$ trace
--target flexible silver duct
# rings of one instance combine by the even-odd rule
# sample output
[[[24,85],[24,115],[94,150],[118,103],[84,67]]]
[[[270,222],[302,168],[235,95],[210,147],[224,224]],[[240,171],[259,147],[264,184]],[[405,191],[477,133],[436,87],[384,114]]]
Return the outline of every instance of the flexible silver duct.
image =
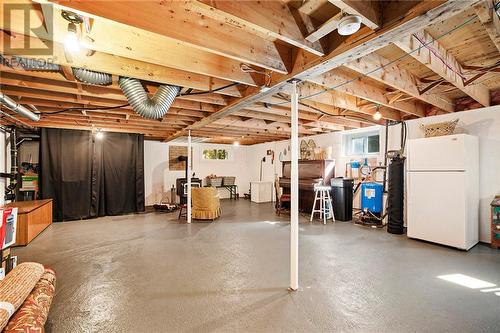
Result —
[[[0,92],[0,104],[4,105],[7,108],[33,121],[38,121],[40,120],[40,116],[27,109],[27,108],[16,102],[11,98],[5,95],[4,93]]]
[[[110,74],[98,72],[82,68],[76,68],[72,67],[73,74],[76,79],[82,82],[87,83],[98,85],[110,85],[112,82],[112,75]]]
[[[180,90],[180,86],[164,85],[159,86],[154,96],[150,98],[141,84],[139,80],[125,77],[120,77],[119,81],[119,85],[134,111],[145,118],[154,119],[162,118],[166,114]]]

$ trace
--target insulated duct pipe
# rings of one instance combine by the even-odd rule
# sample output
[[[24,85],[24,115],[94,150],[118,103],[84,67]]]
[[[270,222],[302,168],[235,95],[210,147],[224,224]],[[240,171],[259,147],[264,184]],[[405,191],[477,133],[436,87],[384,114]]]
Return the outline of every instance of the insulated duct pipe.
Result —
[[[72,71],[76,79],[82,82],[87,83],[98,85],[110,85],[112,82],[112,75],[110,74],[93,71],[87,69],[81,68],[74,68],[73,66]]]
[[[27,108],[16,102],[11,98],[5,95],[4,93],[0,92],[0,104],[24,117],[25,117],[35,122],[40,120],[40,115],[38,115],[27,109]]]
[[[157,91],[151,99],[147,94],[140,81],[136,79],[124,77],[120,77],[119,81],[119,85],[134,111],[145,118],[154,119],[162,118],[168,111],[180,90],[180,86],[164,85],[159,86]]]

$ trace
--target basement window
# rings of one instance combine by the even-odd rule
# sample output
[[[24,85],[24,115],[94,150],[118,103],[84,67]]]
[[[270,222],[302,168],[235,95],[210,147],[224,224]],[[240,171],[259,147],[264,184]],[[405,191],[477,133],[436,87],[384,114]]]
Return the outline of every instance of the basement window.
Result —
[[[228,150],[224,149],[203,149],[202,155],[204,160],[228,160],[229,158],[229,154]]]
[[[375,131],[347,133],[343,135],[343,140],[344,156],[361,156],[378,154],[380,151],[380,135],[378,130]]]

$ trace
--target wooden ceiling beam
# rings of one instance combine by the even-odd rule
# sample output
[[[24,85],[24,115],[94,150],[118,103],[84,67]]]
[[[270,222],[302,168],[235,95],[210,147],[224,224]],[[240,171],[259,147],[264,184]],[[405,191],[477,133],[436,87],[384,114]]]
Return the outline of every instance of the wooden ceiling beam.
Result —
[[[19,103],[23,104],[46,103],[42,105],[50,105],[51,101],[64,108],[79,107],[112,107],[125,104],[110,100],[95,98],[71,96],[42,91],[36,92],[32,90],[22,90],[11,86],[1,85],[2,91],[9,96],[19,98]],[[201,118],[213,112],[213,109],[205,108],[202,106],[193,105],[190,103],[184,103],[187,101],[175,100],[169,112],[175,112],[175,110],[184,110],[187,112],[197,113]],[[131,106],[123,106],[119,109],[125,109],[133,112]],[[201,103],[193,103],[197,105]]]
[[[311,96],[305,100],[307,100],[337,107],[337,108],[349,110],[354,112],[372,116],[376,112],[375,108],[368,107],[370,103],[363,101],[355,96],[341,91],[333,90],[325,91],[326,87],[310,82],[302,82],[299,86],[300,96]],[[394,109],[382,106],[378,109],[382,113],[382,118],[397,121],[401,119],[400,112]]]
[[[182,1],[164,1],[160,2],[146,1],[114,1],[110,2],[66,1],[56,1],[52,2],[70,10],[77,11],[87,16],[107,19],[158,34],[171,39],[179,44],[195,48],[281,73],[287,73],[287,68],[277,48],[272,41],[267,40],[234,26],[223,24],[191,8],[187,8]],[[204,32],[200,33],[200,27]]]
[[[465,85],[466,77],[463,73],[466,72],[456,58],[431,35],[426,30],[420,30],[394,42],[394,44],[441,77],[452,84],[467,95],[473,98],[484,106],[490,106],[490,98],[489,89],[482,84],[469,85]]]
[[[119,91],[114,92],[112,89],[108,88],[93,86],[86,86],[79,90],[78,87],[58,84],[52,84],[38,80],[18,80],[8,75],[4,74],[0,78],[0,84],[10,91],[17,91],[26,93],[33,97],[42,96],[46,98],[55,97],[65,98],[69,101],[76,99],[73,95],[81,95],[81,101],[89,103],[96,102],[104,106],[112,106],[118,104],[123,104],[127,102],[126,97]],[[176,107],[209,112],[216,112],[220,107],[216,105],[207,102],[214,102],[210,99],[201,99],[202,95],[198,95],[198,99],[204,101],[192,101],[183,96],[177,97],[171,106]]]
[[[186,125],[180,122],[178,124],[162,122],[150,122],[151,124],[146,124],[145,122],[127,121],[124,119],[120,119],[110,118],[106,116],[99,115],[85,116],[81,114],[61,114],[57,115],[43,115],[41,122],[52,122],[57,121],[66,122],[69,124],[74,123],[78,124],[111,125],[118,125],[127,129],[144,130],[154,131],[155,130],[175,130]]]
[[[64,48],[61,43],[52,43],[52,54],[48,55],[23,55],[23,57],[40,60],[44,60],[65,66],[81,67],[96,71],[107,73],[119,76],[125,76],[153,82],[176,85],[195,89],[204,90],[214,89],[225,86],[232,83],[228,81],[212,78],[202,75],[158,65],[117,56],[100,52],[94,52],[89,56],[84,52],[73,54],[71,60],[66,59]],[[22,49],[26,43],[38,48],[46,48],[47,41],[32,37],[21,35],[16,33],[8,34],[4,31],[0,29],[0,49],[6,50],[5,46],[8,41],[13,49]],[[219,92],[241,97],[241,92],[235,87],[231,87]],[[255,84],[251,76],[245,74],[245,84]],[[12,52],[8,55],[17,55]]]
[[[290,116],[285,116],[278,114],[268,112],[264,112],[260,110],[253,109],[247,111],[243,110],[233,114],[238,116],[243,115],[247,115],[253,117],[251,118],[260,119],[273,122],[285,123],[290,127],[291,121]],[[323,118],[320,122],[318,115],[313,115],[312,119],[306,120],[299,116],[299,124],[307,128],[320,128],[330,130],[340,130],[342,126],[339,124],[332,121],[326,121]],[[248,111],[251,111],[249,115]]]
[[[278,122],[274,122],[269,124],[265,123],[264,120],[258,119],[252,119],[245,121],[241,120],[235,116],[230,116],[223,119],[217,121],[211,124],[227,126],[229,128],[237,127],[242,128],[250,129],[267,131],[272,133],[282,131],[286,133],[291,133],[291,128],[289,124],[285,123]],[[299,125],[299,133],[306,135],[312,135],[317,133]]]
[[[130,128],[126,128],[119,124],[114,124],[98,122],[94,122],[94,126],[89,123],[85,124],[81,123],[69,123],[65,121],[57,120],[52,121],[32,123],[28,124],[42,128],[61,128],[85,130],[93,130],[99,128],[101,131],[108,132],[137,133],[155,137],[159,139],[164,136],[176,130],[174,129],[152,130]]]
[[[385,91],[381,88],[366,82],[363,78],[357,79],[356,75],[343,69],[339,68],[322,75],[316,78],[311,78],[309,81],[320,85],[329,88],[354,96],[358,97],[371,102],[398,110],[403,112],[421,117],[425,117],[425,105],[416,101],[406,101],[402,102],[398,101],[390,104]],[[347,84],[344,82],[350,82]]]
[[[381,13],[380,2],[377,0],[329,0],[330,4],[331,3],[346,13],[360,16],[362,23],[371,29],[378,29],[381,25]]]
[[[290,137],[286,135],[268,135],[261,133],[247,133],[228,131],[221,132],[219,128],[206,128],[202,129],[192,130],[192,136],[211,137],[215,137],[213,136],[225,138],[231,137],[234,140],[239,140],[247,138],[256,139],[261,139],[265,141],[285,140]]]
[[[483,0],[474,7],[475,12],[490,37],[492,41],[495,45],[498,51],[500,51],[500,19],[495,12],[492,0]]]
[[[246,129],[230,128],[226,125],[215,124],[213,123],[208,125],[202,129],[199,130],[204,131],[216,131],[223,135],[227,134],[240,135],[259,135],[263,137],[274,137],[289,138],[291,134],[284,131],[277,131],[262,129],[259,130],[255,129]]]
[[[3,79],[11,81],[15,80],[19,86],[34,87],[38,85],[41,89],[51,90],[50,86],[56,86],[59,92],[63,92],[74,93],[75,82],[68,82],[61,73],[54,72],[34,71],[30,71],[15,69],[0,65],[0,73],[1,71],[0,84]],[[87,95],[113,99],[126,100],[118,84],[114,83],[108,86],[98,86],[81,82],[76,82],[81,85],[82,93]],[[207,104],[227,105],[230,99],[222,96],[218,93],[212,93],[193,95],[185,95],[177,97],[177,100],[190,101],[196,101]],[[150,94],[156,92],[158,85],[146,82],[141,83]]]
[[[92,18],[92,29],[87,33],[85,29],[79,26],[82,46],[87,49],[145,62],[214,78],[214,87],[218,85],[218,80],[226,80],[254,85],[255,83],[249,74],[242,72],[239,68],[241,61],[239,61],[208,52],[192,47],[180,44],[176,41],[166,37],[140,29],[99,18]],[[63,44],[67,29],[67,22],[61,16],[60,8],[52,8],[53,32],[39,31],[35,34],[33,30],[29,31],[30,36],[52,41]],[[12,31],[21,34],[25,34],[24,23],[23,11],[12,11],[8,28]],[[40,16],[34,11],[30,11],[29,23],[32,27],[42,25]],[[18,0],[14,2],[28,5],[33,3],[29,0]],[[3,22],[3,18],[0,18],[0,24],[1,28],[7,28]],[[45,4],[41,7],[56,7],[51,4]],[[5,2],[8,0],[0,0],[0,4]],[[196,89],[209,90],[206,87]],[[220,85],[227,85],[227,82]]]
[[[320,43],[306,40],[303,33],[305,28],[299,25],[287,5],[279,1],[238,1],[216,0],[199,0],[197,1],[187,1],[189,8],[195,8],[202,14],[222,22],[237,26],[252,33],[258,32],[265,36],[280,40],[322,57],[325,53]]]
[[[443,94],[422,94],[419,90],[418,85],[419,79],[408,71],[399,67],[397,63],[392,63],[383,57],[373,53],[346,64],[344,66],[361,74],[369,77],[394,88],[422,101],[437,107],[447,112],[454,112],[454,104],[452,100]]]
[[[361,31],[347,39],[327,55],[323,57],[314,59],[306,63],[295,66],[293,72],[287,75],[274,77],[268,89],[256,91],[230,104],[219,111],[180,131],[171,136],[167,140],[173,139],[184,134],[185,130],[198,128],[245,108],[252,104],[275,94],[286,88],[289,80],[293,78],[303,80],[320,75],[347,62],[352,61],[386,46],[396,40],[434,23],[443,21],[467,9],[461,0],[449,0],[447,1],[428,1],[420,2],[413,7],[396,23],[385,26],[370,34]],[[470,5],[474,5],[480,0],[472,0]]]
[[[306,38],[308,41],[313,42],[320,40],[320,39],[337,29],[338,25],[339,22],[342,17],[342,13],[338,13],[327,21],[322,24],[314,31],[308,34]]]
[[[322,117],[318,112],[314,112],[299,110],[299,124],[300,124],[306,127],[319,127],[331,130],[342,130],[345,124],[341,121],[327,117],[320,118]],[[290,123],[290,108],[281,106],[266,106],[263,104],[257,104],[247,108],[252,111],[252,117],[259,117],[259,114],[270,115],[276,116],[287,120],[288,123]],[[353,124],[348,124],[352,127],[357,127]]]
[[[351,111],[350,114],[347,114],[349,110],[345,110],[334,107],[330,105],[317,102],[310,100],[304,100],[299,103],[307,105],[313,108],[321,110],[325,116],[321,120],[333,119],[341,124],[342,124],[351,128],[361,128],[364,123],[371,126],[376,125],[382,125],[384,120],[375,121],[371,116],[364,113]]]

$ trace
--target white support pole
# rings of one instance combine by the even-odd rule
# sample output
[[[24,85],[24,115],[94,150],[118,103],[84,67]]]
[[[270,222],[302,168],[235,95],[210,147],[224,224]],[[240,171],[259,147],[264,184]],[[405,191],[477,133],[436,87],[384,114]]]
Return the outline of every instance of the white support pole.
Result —
[[[187,163],[187,167],[188,171],[187,176],[187,223],[191,223],[192,219],[191,212],[191,176],[192,172],[191,167],[191,155],[192,145],[191,136],[191,132],[189,129],[188,134],[188,144]]]
[[[290,225],[290,290],[294,291],[298,289],[298,237],[299,227],[298,198],[298,127],[298,104],[297,81],[292,81],[291,104],[291,207],[290,216],[291,218]]]

